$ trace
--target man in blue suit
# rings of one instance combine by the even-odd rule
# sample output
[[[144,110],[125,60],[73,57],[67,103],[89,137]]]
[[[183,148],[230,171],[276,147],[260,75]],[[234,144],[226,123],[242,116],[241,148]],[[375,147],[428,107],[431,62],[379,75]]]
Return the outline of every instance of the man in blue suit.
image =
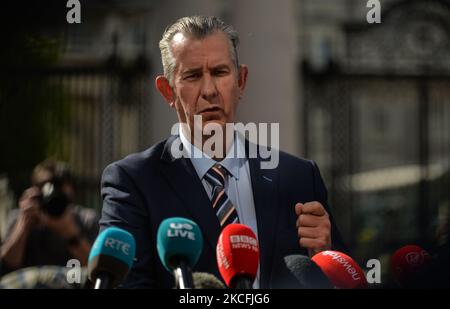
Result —
[[[182,18],[166,29],[160,44],[164,75],[156,77],[156,87],[170,106],[176,110],[179,120],[179,132],[141,153],[131,155],[110,165],[105,170],[102,179],[103,210],[100,222],[101,229],[111,226],[123,227],[134,235],[137,245],[136,260],[124,283],[123,287],[141,287],[172,288],[175,280],[164,268],[159,260],[156,249],[156,237],[159,224],[168,217],[186,217],[198,223],[204,237],[203,251],[194,271],[211,273],[220,278],[216,263],[215,250],[220,231],[228,224],[238,222],[250,227],[256,233],[260,247],[260,264],[254,287],[268,288],[280,286],[278,281],[286,270],[282,258],[291,254],[312,255],[323,250],[345,250],[327,204],[327,193],[318,169],[314,162],[298,158],[278,151],[278,164],[272,168],[262,168],[263,160],[259,154],[251,153],[254,145],[236,131],[226,131],[226,125],[234,123],[237,106],[245,90],[248,70],[247,66],[239,63],[237,52],[238,37],[233,28],[215,17],[203,17],[195,16]],[[209,148],[212,129],[222,132],[219,142]],[[194,120],[201,116],[201,124]],[[193,134],[199,129],[202,134]]]

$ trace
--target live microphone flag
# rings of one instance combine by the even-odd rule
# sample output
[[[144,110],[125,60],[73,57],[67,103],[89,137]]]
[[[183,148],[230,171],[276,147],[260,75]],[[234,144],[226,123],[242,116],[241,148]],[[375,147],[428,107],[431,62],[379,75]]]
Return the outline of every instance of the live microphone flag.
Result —
[[[202,252],[203,246],[203,236],[197,224],[191,220],[179,217],[174,217],[163,220],[158,228],[157,237],[157,249],[159,257],[164,267],[170,272],[174,274],[176,287],[182,289],[189,288],[193,288],[192,269],[198,261]]]

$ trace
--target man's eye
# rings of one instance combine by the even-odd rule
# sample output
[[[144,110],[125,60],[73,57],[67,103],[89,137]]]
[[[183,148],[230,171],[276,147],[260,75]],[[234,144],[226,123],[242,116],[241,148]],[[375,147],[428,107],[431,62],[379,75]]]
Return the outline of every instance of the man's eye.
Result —
[[[217,70],[216,72],[215,70],[215,75],[218,76],[224,76],[228,74],[228,71],[226,70]]]
[[[191,80],[196,79],[200,77],[200,73],[194,73],[186,75],[184,79]]]

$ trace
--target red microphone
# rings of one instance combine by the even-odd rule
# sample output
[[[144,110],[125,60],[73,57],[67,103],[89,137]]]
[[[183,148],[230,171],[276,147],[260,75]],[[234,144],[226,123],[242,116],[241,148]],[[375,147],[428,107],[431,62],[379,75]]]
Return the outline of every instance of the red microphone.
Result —
[[[312,259],[321,269],[335,287],[341,289],[352,289],[365,288],[367,287],[367,283],[364,272],[356,262],[350,257],[342,252],[327,250],[328,251],[323,251],[313,256]]]
[[[220,234],[216,250],[217,261],[219,270],[227,286],[231,288],[246,289],[251,289],[257,273],[259,260],[259,247],[257,239],[253,231],[248,226],[240,224],[228,224]]]
[[[432,258],[429,253],[422,248],[416,245],[406,245],[396,251],[393,255],[391,259],[391,266],[393,274],[395,279],[399,284],[403,286],[407,286],[409,281],[410,281],[422,270],[430,264],[432,260]]]

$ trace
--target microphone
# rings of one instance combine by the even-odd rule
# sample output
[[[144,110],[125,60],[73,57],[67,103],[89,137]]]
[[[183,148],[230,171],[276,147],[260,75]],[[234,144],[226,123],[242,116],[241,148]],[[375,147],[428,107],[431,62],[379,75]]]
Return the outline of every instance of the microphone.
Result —
[[[296,278],[296,282],[295,286],[291,286],[288,288],[313,289],[333,289],[333,286],[330,281],[317,264],[308,257],[303,255],[290,255],[283,258],[286,266],[290,273]]]
[[[95,281],[94,289],[105,289],[117,287],[127,274],[132,265],[135,255],[135,249],[136,247],[134,237],[128,232],[122,229],[115,227],[108,227],[99,234],[92,247],[88,260],[88,278],[93,282]]]
[[[220,234],[216,250],[217,261],[219,270],[227,286],[231,288],[244,289],[251,289],[257,273],[259,260],[259,249],[258,242],[254,233],[248,226],[240,224],[228,224]]]
[[[422,248],[416,245],[406,245],[396,251],[393,255],[391,259],[391,268],[395,279],[400,286],[406,287],[413,283],[414,279],[419,277],[424,271],[432,262],[432,258],[430,254]]]
[[[321,269],[335,287],[341,289],[359,289],[368,287],[364,272],[356,262],[350,257],[342,252],[327,250],[328,251],[323,251],[313,256],[312,259]]]
[[[191,289],[194,287],[191,269],[197,262],[201,254],[203,245],[203,238],[200,229],[196,223],[185,218],[178,217],[174,217],[163,220],[158,229],[157,236],[157,248],[158,254],[163,265],[168,271],[173,273],[175,278],[175,287],[181,289]]]
[[[225,289],[225,285],[216,277],[213,275],[209,273],[201,272],[195,272],[192,274],[193,278],[194,288],[197,289]]]

